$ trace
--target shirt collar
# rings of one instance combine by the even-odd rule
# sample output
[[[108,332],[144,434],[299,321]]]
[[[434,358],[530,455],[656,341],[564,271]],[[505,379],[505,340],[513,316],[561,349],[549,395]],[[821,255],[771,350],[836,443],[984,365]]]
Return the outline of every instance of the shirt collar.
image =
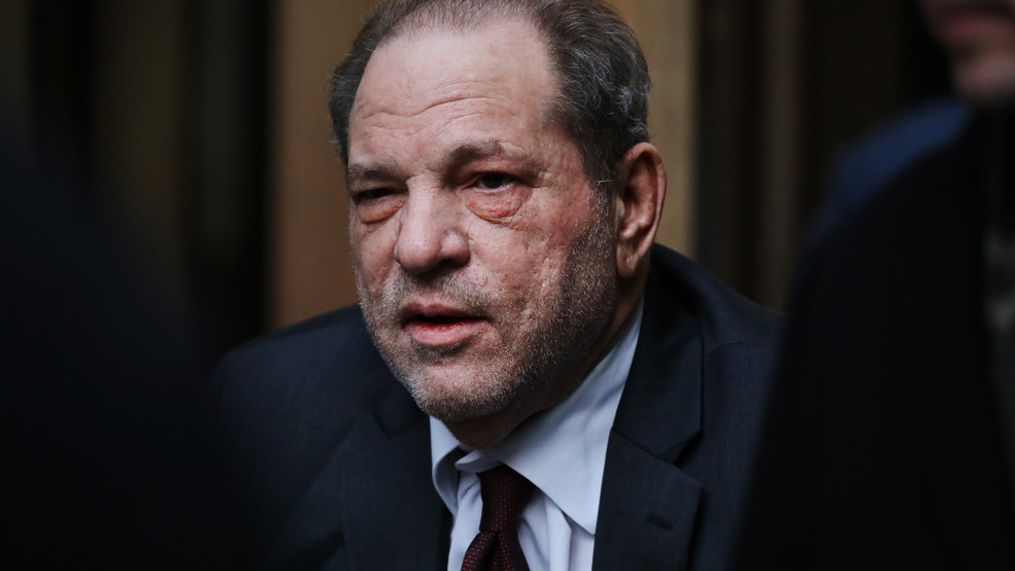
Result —
[[[620,398],[630,369],[638,339],[643,310],[643,300],[638,305],[621,336],[610,351],[596,366],[576,390],[566,400],[531,420],[492,450],[475,450],[459,442],[442,422],[430,417],[433,484],[451,513],[457,513],[458,471],[480,472],[502,463],[507,465],[527,478],[570,518],[590,534],[595,534],[608,439]]]

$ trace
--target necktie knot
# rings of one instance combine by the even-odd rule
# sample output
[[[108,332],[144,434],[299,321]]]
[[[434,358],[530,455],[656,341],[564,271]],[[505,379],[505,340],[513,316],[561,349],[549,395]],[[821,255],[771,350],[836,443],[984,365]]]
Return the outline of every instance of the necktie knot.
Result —
[[[514,530],[517,526],[518,520],[532,494],[534,487],[532,483],[506,465],[502,465],[478,474],[481,488],[482,504],[482,512],[480,530],[495,532]]]
[[[478,474],[482,503],[482,512],[479,532],[470,545],[464,557],[462,571],[528,571],[529,569],[517,537],[518,520],[534,490],[533,484],[505,464]]]

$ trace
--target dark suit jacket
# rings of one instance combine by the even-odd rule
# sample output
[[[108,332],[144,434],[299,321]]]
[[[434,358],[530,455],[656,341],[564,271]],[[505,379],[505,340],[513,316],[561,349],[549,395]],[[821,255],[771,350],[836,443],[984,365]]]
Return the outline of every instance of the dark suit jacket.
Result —
[[[245,480],[251,521],[279,567],[343,569],[446,569],[450,516],[431,484],[428,420],[392,376],[372,344],[357,309],[345,309],[255,342],[230,354],[217,374],[227,444]],[[700,268],[674,252],[656,246],[639,343],[609,441],[594,555],[595,569],[724,569],[729,563],[751,469],[777,336],[777,316],[743,299]]]
[[[978,174],[984,161],[975,124],[950,146],[929,154],[894,177],[894,182],[836,230],[804,263],[791,307],[784,360],[778,376],[739,568],[750,570],[955,569],[986,570],[1015,569],[1015,535],[1004,483],[998,420],[987,375],[987,342],[983,319],[981,188]]]

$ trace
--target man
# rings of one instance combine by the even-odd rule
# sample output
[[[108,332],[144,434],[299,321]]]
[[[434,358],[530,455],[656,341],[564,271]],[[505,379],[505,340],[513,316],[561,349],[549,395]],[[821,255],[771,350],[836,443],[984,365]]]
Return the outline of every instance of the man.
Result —
[[[775,316],[747,302],[685,259],[653,244],[666,187],[663,163],[646,130],[648,75],[637,41],[616,15],[596,0],[401,0],[384,4],[367,23],[334,79],[331,109],[337,146],[347,167],[352,251],[361,306],[330,314],[239,349],[225,361],[218,374],[229,443],[246,475],[254,523],[279,568],[380,569],[721,569],[728,565],[767,385],[776,327]]]
[[[1015,0],[926,0],[921,4],[933,31],[949,53],[956,90],[977,111],[959,135],[895,171],[884,188],[831,230],[805,261],[791,306],[792,317],[746,531],[742,569],[1015,569],[1015,485],[1015,302],[1015,183],[1012,108],[1015,103]]]

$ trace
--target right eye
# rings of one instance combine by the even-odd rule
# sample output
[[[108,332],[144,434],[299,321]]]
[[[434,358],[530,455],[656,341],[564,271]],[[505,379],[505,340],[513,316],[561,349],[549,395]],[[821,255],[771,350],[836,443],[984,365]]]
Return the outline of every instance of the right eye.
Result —
[[[359,203],[367,201],[377,200],[393,194],[393,190],[388,188],[377,188],[355,192],[354,197],[355,202]]]
[[[511,177],[507,174],[496,172],[491,173],[486,173],[480,176],[476,181],[475,186],[485,190],[499,190],[511,182]]]
[[[387,219],[399,209],[404,201],[405,192],[396,188],[386,187],[378,187],[351,192],[351,212],[355,213],[356,217],[364,223],[371,224],[380,222]]]

